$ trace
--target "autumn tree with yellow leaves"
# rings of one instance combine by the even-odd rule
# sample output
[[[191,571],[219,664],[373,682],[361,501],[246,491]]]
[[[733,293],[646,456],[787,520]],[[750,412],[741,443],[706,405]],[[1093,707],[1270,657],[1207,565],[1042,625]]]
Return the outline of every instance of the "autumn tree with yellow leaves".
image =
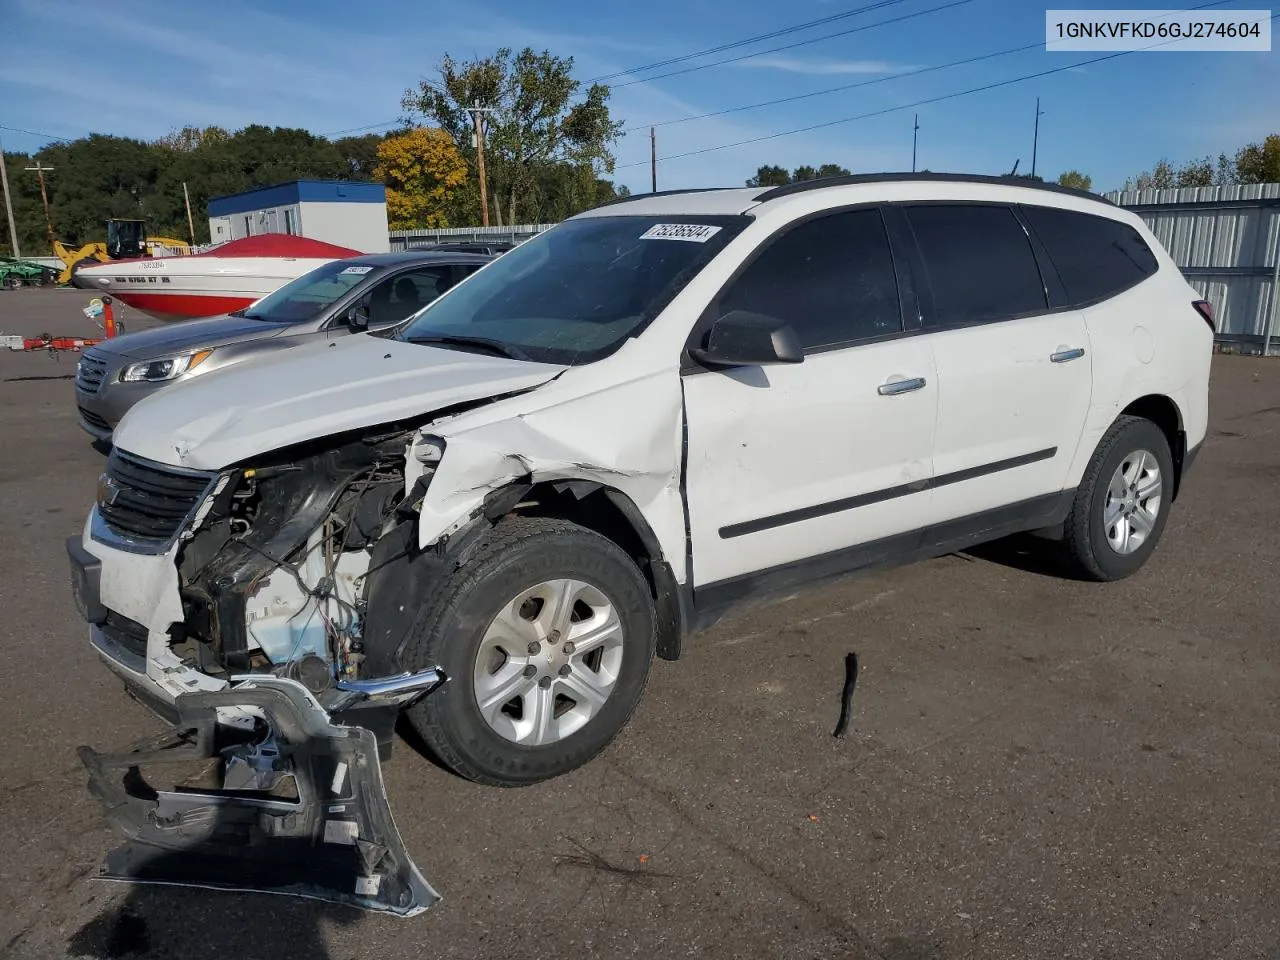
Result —
[[[378,145],[375,177],[385,183],[388,218],[390,229],[409,229],[419,227],[447,227],[449,202],[453,195],[467,180],[468,166],[451,137],[441,129],[419,127],[386,138]]]

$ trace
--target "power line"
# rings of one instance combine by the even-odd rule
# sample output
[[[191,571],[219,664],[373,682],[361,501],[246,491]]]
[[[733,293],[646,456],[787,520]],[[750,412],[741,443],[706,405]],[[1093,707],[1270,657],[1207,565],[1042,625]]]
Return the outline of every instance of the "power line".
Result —
[[[1108,61],[1161,46],[1179,42],[1185,38],[1174,38],[1136,49],[1121,51],[1055,68],[967,89],[865,113],[771,134],[689,151],[659,159],[663,161],[686,158],[766,141],[884,115],[921,106],[945,101],[1063,72],[1080,67]],[[618,164],[618,170],[638,166],[648,161]],[[1280,18],[1280,14],[1275,14],[1268,19],[1273,20]]]
[[[966,65],[1043,47],[1043,41],[1038,41],[1030,44],[964,59],[875,78],[776,99],[737,106],[698,115],[639,125],[625,129],[624,133],[651,127],[660,127],[716,117],[723,115],[787,103],[924,74],[962,65]]]
[[[63,143],[68,143],[72,142],[70,139],[56,136],[49,134],[0,124],[0,129],[21,133]]]
[[[797,48],[815,43],[913,19],[974,2],[974,0],[954,0],[948,3],[918,11],[813,38],[705,64],[696,65],[679,70],[613,85],[610,89],[615,89],[686,74],[714,67],[742,61],[769,54]]]
[[[989,60],[1047,46],[1042,40],[1025,45],[936,65],[918,68],[868,80],[864,80],[771,100],[742,105],[697,115],[641,124],[627,128],[622,132],[627,133],[654,127],[673,125],[802,100],[810,98],[859,88]],[[1234,0],[1211,0],[1213,1],[1169,13],[1187,12],[1225,5]]]
[[[671,65],[699,57],[713,54],[834,22],[905,1],[906,0],[880,0],[880,1],[825,17],[782,28],[766,33],[746,38],[676,57],[599,76],[586,82],[590,84]]]
[[[320,134],[321,137],[328,138],[383,129],[399,125],[404,121],[400,118],[397,119],[378,123]]]

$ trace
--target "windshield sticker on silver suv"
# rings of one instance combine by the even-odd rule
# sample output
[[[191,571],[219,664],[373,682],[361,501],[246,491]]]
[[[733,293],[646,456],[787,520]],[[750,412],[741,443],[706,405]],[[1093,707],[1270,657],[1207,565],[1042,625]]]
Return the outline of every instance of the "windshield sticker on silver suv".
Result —
[[[674,240],[704,243],[723,228],[716,226],[693,224],[655,224],[643,233],[639,239],[657,239]]]

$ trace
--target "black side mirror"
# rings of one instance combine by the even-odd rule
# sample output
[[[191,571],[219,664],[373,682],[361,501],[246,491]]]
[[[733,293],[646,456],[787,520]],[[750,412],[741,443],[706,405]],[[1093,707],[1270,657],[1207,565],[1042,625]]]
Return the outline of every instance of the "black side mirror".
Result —
[[[346,325],[354,331],[362,331],[368,329],[370,322],[370,298],[366,296],[349,308],[346,317]]]
[[[713,322],[702,347],[691,351],[693,358],[701,363],[712,366],[749,366],[785,363],[799,363],[803,361],[803,351],[793,327],[781,319],[741,310],[733,310]]]

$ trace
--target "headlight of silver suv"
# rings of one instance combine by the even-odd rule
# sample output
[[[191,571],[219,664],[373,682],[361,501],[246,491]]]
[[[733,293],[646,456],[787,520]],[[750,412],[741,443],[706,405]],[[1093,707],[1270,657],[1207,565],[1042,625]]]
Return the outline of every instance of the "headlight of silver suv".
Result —
[[[122,382],[161,382],[174,379],[196,368],[211,356],[214,351],[210,348],[190,354],[175,355],[136,363],[125,368],[119,377]]]

